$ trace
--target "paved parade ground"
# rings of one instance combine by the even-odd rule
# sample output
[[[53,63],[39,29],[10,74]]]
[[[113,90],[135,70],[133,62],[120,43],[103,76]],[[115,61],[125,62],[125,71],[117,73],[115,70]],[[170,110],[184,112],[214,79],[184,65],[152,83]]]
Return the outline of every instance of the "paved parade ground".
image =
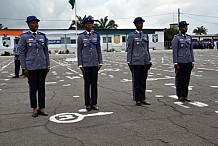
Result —
[[[85,112],[83,92],[83,78],[75,60],[75,55],[70,54],[66,55],[51,55],[51,69],[46,80],[46,111],[50,115],[47,117],[39,116],[35,118],[32,117],[32,109],[30,108],[27,79],[22,77],[15,79],[11,79],[14,74],[14,67],[13,56],[8,57],[0,56],[0,146],[115,146],[214,146],[218,145],[218,50],[194,50],[195,58],[195,67],[192,73],[189,90],[189,98],[193,101],[183,103],[178,101],[175,95],[175,77],[172,61],[172,50],[151,50],[151,54],[153,65],[149,71],[146,94],[147,100],[152,105],[140,106],[135,106],[135,102],[132,101],[132,90],[131,74],[126,63],[126,52],[108,53],[103,53],[103,58],[104,64],[99,72],[98,92],[99,96],[98,101],[99,111],[95,111]]]

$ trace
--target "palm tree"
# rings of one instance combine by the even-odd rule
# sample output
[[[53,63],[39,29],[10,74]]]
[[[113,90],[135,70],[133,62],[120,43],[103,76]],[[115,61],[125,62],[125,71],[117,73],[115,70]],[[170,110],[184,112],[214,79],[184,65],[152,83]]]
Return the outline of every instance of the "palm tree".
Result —
[[[1,24],[0,25],[0,29],[7,29],[9,28],[5,27]]]
[[[202,27],[197,27],[197,28],[193,30],[193,34],[194,33],[197,35],[205,34],[206,36],[207,32],[207,30],[208,29],[204,28],[204,26],[200,26]]]
[[[81,16],[77,16],[76,14],[77,20],[77,29],[84,29],[83,26],[82,22],[83,20],[86,16],[86,15],[82,18]],[[75,20],[72,20],[72,22],[69,28],[67,29],[75,29]]]
[[[96,20],[96,24],[95,22],[93,28],[98,29],[117,29],[118,25],[116,24],[114,20],[110,20],[110,22],[107,15],[105,18],[101,18],[100,20]]]

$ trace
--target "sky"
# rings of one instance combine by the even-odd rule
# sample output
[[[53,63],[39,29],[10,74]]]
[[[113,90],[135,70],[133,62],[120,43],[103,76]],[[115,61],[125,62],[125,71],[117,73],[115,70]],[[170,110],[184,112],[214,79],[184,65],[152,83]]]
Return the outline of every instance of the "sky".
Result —
[[[86,15],[92,15],[96,19],[105,18],[103,17],[108,16],[109,20],[115,20],[116,24],[118,24],[118,29],[134,29],[135,27],[133,23],[134,18],[139,16],[145,18],[144,29],[150,29],[154,28],[159,29],[169,28],[170,24],[178,22],[178,8],[180,8],[180,20],[186,20],[190,24],[189,27],[188,33],[192,35],[193,29],[198,27],[203,26],[208,30],[208,34],[218,34],[218,4],[217,0],[148,0],[76,0],[76,14],[82,17]],[[68,29],[71,23],[71,21],[75,19],[75,10],[72,10],[70,5],[67,0],[0,0],[0,24],[11,29],[27,29],[28,27],[26,23],[26,17],[30,15],[34,15],[41,20],[39,24],[39,29]]]

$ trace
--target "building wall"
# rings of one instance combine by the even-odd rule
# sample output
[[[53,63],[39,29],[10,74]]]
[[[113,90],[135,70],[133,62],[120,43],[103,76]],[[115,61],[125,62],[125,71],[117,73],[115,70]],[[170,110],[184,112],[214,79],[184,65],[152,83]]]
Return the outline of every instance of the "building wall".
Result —
[[[39,30],[40,32],[45,33],[49,41],[49,46],[48,46],[51,53],[60,52],[60,51],[64,52],[68,49],[70,53],[76,53],[76,42],[77,36],[75,30],[61,30],[46,29],[42,30]],[[101,31],[97,31],[101,36],[101,46],[103,51],[112,51],[110,50],[119,51],[125,51],[126,49],[126,43],[128,35],[127,34],[129,33],[107,34],[109,35],[103,34],[101,34]],[[0,30],[0,54],[4,53],[4,51],[10,52],[11,53],[13,52],[14,44],[14,40],[15,36],[17,36],[29,30],[8,30],[6,31]],[[151,49],[164,49],[164,32],[162,31],[153,31],[156,33],[152,34],[148,34],[149,38],[149,45]],[[79,30],[78,29],[77,34],[79,34],[84,31],[83,30]],[[107,40],[105,40],[108,36],[110,42],[107,42]],[[153,37],[156,38],[154,42]],[[9,43],[6,46],[5,43]],[[130,30],[133,31],[135,30]]]

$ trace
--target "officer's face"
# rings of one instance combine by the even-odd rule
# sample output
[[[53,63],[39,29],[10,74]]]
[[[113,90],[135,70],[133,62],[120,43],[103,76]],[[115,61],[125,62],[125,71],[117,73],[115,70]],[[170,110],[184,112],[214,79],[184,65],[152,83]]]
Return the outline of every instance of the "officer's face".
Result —
[[[186,25],[183,26],[178,29],[182,32],[180,33],[184,33],[183,34],[187,32],[188,28],[188,26]]]
[[[91,31],[93,26],[93,23],[91,22],[86,22],[84,25],[84,26],[87,31]]]
[[[28,22],[28,27],[29,25],[30,30],[34,32],[38,30],[38,25],[39,27],[38,22],[39,21],[33,20],[35,21]]]
[[[135,23],[136,29],[138,30],[142,30],[143,26],[143,22],[141,21],[139,21]]]

